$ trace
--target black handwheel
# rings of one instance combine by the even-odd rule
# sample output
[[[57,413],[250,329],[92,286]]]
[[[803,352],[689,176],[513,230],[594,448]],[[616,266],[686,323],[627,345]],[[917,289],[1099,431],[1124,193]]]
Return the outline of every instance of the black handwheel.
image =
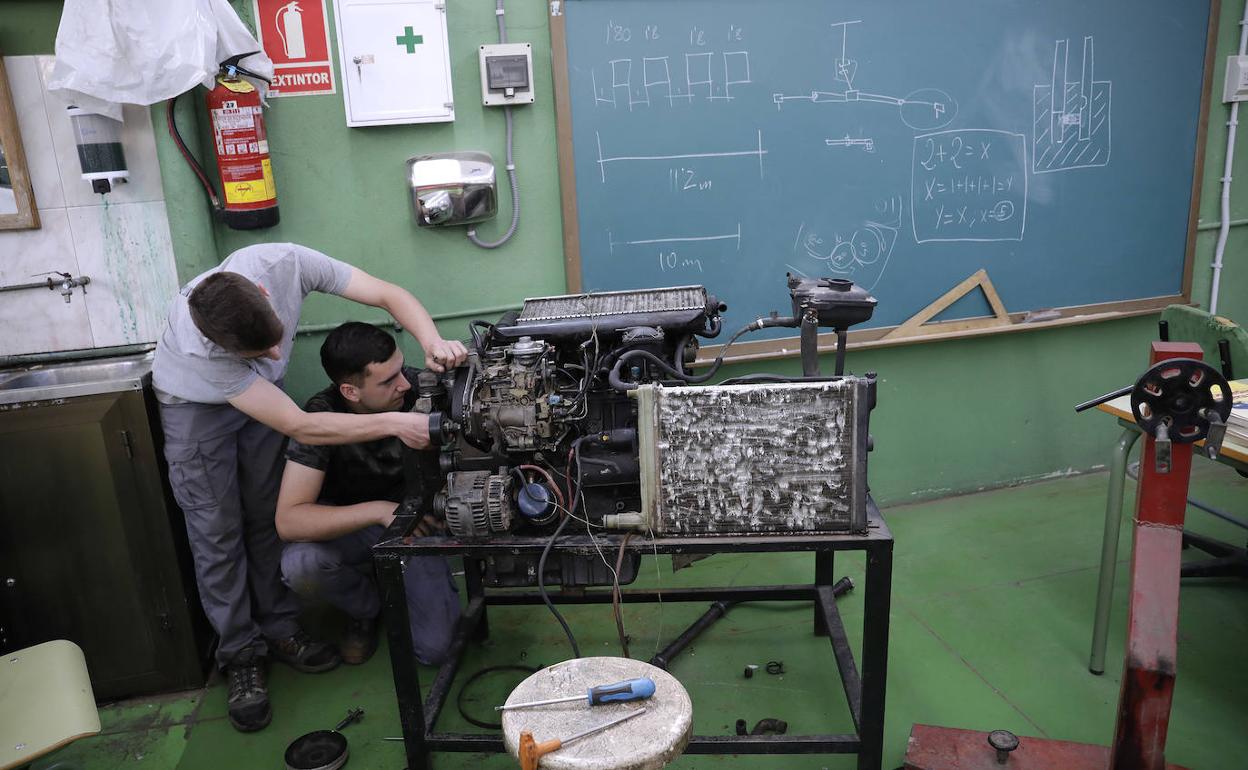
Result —
[[[1165,425],[1169,440],[1176,443],[1193,443],[1208,436],[1211,416],[1217,414],[1223,424],[1229,417],[1232,405],[1231,391],[1228,382],[1219,371],[1203,361],[1185,358],[1176,358],[1163,361],[1153,366],[1139,378],[1131,393],[1131,410],[1140,429],[1155,437],[1159,427]]]

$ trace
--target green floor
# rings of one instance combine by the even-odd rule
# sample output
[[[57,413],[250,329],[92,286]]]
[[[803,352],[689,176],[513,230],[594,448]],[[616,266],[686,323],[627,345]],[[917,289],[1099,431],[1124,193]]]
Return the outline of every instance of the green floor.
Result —
[[[912,722],[980,729],[1005,728],[1016,733],[1103,744],[1111,739],[1124,639],[1125,591],[1116,592],[1107,674],[1097,678],[1086,672],[1107,475],[1093,474],[885,510],[896,539],[885,755],[885,768],[900,766]],[[265,731],[247,736],[233,731],[225,717],[225,693],[219,682],[201,691],[121,703],[101,709],[104,732],[36,763],[35,770],[48,770],[66,758],[85,770],[142,766],[165,768],[278,768],[286,743],[304,732],[332,726],[352,706],[364,706],[367,718],[348,729],[353,768],[403,768],[402,744],[380,740],[400,733],[387,656],[384,650],[365,666],[303,676],[279,666],[270,676],[275,718]],[[739,606],[671,664],[671,670],[686,686],[695,702],[694,729],[699,734],[729,734],[736,719],[775,717],[788,721],[791,732],[844,732],[851,726],[826,640],[812,637],[810,605]],[[1194,769],[1242,767],[1248,751],[1248,670],[1243,653],[1248,635],[1248,584],[1241,582],[1188,582],[1183,585],[1178,676],[1167,757]],[[463,671],[501,663],[549,664],[568,655],[558,627],[545,610],[492,609],[490,642],[469,651]],[[797,583],[812,579],[810,555],[728,555],[715,556],[677,573],[647,557],[638,585]],[[625,607],[635,657],[647,657],[705,609],[703,604]],[[1220,464],[1197,461],[1191,495],[1248,518],[1248,482]],[[704,757],[682,757],[673,768],[853,768],[852,757]],[[618,654],[610,611],[600,607],[572,608],[567,616],[586,654]],[[469,711],[485,717],[511,686],[503,674],[472,689]],[[503,756],[439,754],[434,768],[514,768]],[[1189,508],[1188,521],[1197,531],[1243,543],[1244,532]],[[853,592],[839,603],[852,643],[860,642],[861,596]],[[744,665],[782,659],[786,674],[742,679]],[[861,580],[862,556],[841,557],[837,570]],[[451,703],[438,724],[446,729],[469,730]],[[1131,537],[1123,527],[1119,587],[1124,585]]]

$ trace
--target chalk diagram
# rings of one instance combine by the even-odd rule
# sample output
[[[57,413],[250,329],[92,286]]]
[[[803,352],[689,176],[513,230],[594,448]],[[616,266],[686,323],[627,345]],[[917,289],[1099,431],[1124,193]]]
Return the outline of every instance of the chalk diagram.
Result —
[[[772,94],[778,111],[789,101],[805,101],[813,103],[841,103],[862,102],[883,104],[898,107],[900,120],[914,130],[928,131],[942,128],[952,122],[957,112],[957,104],[948,94],[938,89],[926,88],[915,90],[903,97],[874,93],[858,89],[855,84],[859,62],[848,57],[848,32],[850,25],[861,24],[861,19],[834,23],[830,25],[841,33],[841,54],[834,62],[834,78],[841,86],[840,90],[832,91],[815,90],[803,95]]]
[[[803,222],[799,227],[793,243],[793,252],[800,257],[807,257],[821,262],[821,271],[849,277],[869,291],[880,281],[895,246],[901,226],[903,202],[900,195],[875,203],[875,214],[863,220],[849,230],[833,230],[830,242],[821,232]]]
[[[680,100],[690,104],[696,96],[711,102],[729,102],[735,98],[732,92],[733,87],[751,84],[749,51],[697,52],[684,54],[684,91],[678,84],[674,86],[669,56],[643,57],[639,69],[633,59],[614,59],[607,62],[611,78],[609,88],[600,88],[596,72],[591,70],[591,86],[594,92],[594,107],[604,105],[619,108],[622,102],[631,112],[636,107],[651,107],[651,90],[661,89],[656,98],[667,100],[669,106],[674,106]],[[633,79],[640,69],[641,86],[635,85]],[[716,79],[721,65],[723,77],[717,84]]]
[[[757,137],[755,146],[748,149],[730,150],[714,152],[694,152],[654,155],[628,155],[608,156],[604,154],[603,144],[600,132],[595,132],[597,147],[597,162],[602,183],[607,183],[607,165],[614,163],[629,163],[659,161],[728,158],[757,158],[759,178],[763,178],[764,172],[763,160],[768,151],[764,149],[761,129],[756,131]]]
[[[867,153],[875,153],[875,147],[874,141],[871,137],[854,138],[847,134],[842,137],[836,139],[830,138],[825,140],[825,145],[832,147],[853,148],[858,148]]]
[[[1111,114],[1112,81],[1094,79],[1094,38],[1086,35],[1083,39],[1082,56],[1074,62],[1070,61],[1069,40],[1059,40],[1055,43],[1051,82],[1033,86],[1034,121],[1033,126],[1033,172],[1037,174],[1108,165],[1110,156],[1111,144],[1110,118]]]

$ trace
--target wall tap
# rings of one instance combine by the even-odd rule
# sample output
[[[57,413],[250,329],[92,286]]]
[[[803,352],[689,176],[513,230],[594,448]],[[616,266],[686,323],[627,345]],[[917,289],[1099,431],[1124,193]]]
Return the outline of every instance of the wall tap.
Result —
[[[86,286],[92,280],[87,276],[74,277],[69,273],[58,271],[52,271],[44,274],[39,274],[31,277],[36,277],[40,275],[57,276],[58,278],[47,277],[44,281],[4,286],[0,286],[0,292],[23,290],[28,289],[45,288],[51,290],[59,290],[66,303],[70,303],[74,287],[81,287],[84,294],[86,293]]]

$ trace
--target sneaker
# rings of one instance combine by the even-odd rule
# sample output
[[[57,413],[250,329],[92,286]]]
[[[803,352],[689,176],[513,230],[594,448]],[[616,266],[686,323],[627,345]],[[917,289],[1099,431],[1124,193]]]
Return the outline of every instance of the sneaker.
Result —
[[[260,730],[270,723],[272,716],[265,679],[265,659],[249,650],[240,653],[225,669],[228,682],[228,693],[227,700],[229,721],[240,732],[251,732]]]
[[[291,636],[281,640],[267,639],[271,655],[297,670],[306,673],[318,673],[332,670],[340,664],[341,658],[335,648],[326,642],[315,640],[304,631],[300,630]]]
[[[350,665],[360,665],[369,660],[376,650],[378,645],[378,635],[377,622],[375,618],[367,619],[351,619],[341,642],[341,650],[343,662]]]

